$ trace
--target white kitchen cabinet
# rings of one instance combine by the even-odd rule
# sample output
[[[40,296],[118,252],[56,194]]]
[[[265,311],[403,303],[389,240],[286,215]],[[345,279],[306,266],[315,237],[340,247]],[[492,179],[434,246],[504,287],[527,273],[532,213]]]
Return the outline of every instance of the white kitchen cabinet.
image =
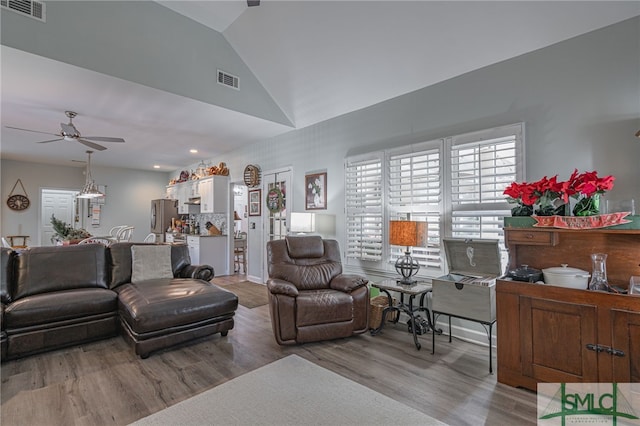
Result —
[[[187,236],[187,242],[189,254],[191,260],[191,264],[198,265],[200,264],[200,236]]]
[[[186,237],[190,257],[192,265],[209,265],[213,267],[215,276],[228,275],[228,259],[227,236],[204,236],[190,235]]]
[[[189,205],[184,204],[189,201],[191,188],[191,182],[181,183],[176,185],[177,190],[178,208],[178,214],[189,214]]]
[[[228,202],[229,178],[226,176],[213,176],[198,180],[199,185],[200,207],[200,213],[226,213],[227,211]]]
[[[177,197],[176,193],[177,193],[175,185],[173,186],[167,186],[166,191],[166,199],[177,199]]]

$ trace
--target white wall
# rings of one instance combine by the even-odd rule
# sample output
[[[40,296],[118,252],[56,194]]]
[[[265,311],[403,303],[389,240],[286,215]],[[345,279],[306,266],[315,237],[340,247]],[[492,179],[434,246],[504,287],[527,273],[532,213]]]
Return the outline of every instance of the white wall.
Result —
[[[234,151],[225,160],[230,169],[232,181],[240,180],[246,164],[257,164],[264,170],[276,169],[285,165],[293,165],[293,184],[287,198],[292,201],[291,211],[304,211],[304,174],[312,170],[326,169],[328,176],[328,214],[336,214],[336,232],[339,241],[344,241],[344,159],[347,155],[478,130],[522,121],[526,123],[526,169],[527,181],[558,174],[560,179],[567,179],[575,167],[582,171],[597,170],[601,175],[611,174],[617,177],[615,187],[606,197],[640,199],[640,140],[633,136],[640,128],[640,18],[635,18],[458,77],[376,105]]]
[[[167,173],[138,171],[126,169],[97,167],[92,167],[92,175],[97,184],[106,186],[106,199],[101,214],[101,225],[97,227],[87,226],[87,230],[94,235],[105,235],[114,225],[127,224],[135,226],[133,241],[141,241],[150,231],[150,200],[164,197],[165,189],[169,179]],[[66,167],[22,162],[2,159],[0,172],[2,200],[6,199],[17,179],[21,179],[31,202],[30,208],[20,212],[11,211],[3,201],[1,210],[0,235],[9,235],[21,233],[30,236],[30,245],[38,245],[38,223],[40,216],[40,189],[45,188],[53,188],[75,190],[80,190],[85,182],[84,167]]]

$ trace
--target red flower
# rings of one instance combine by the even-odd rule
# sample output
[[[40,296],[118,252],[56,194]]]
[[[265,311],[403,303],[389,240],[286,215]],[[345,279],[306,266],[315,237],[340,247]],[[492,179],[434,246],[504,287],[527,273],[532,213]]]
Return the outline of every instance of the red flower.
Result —
[[[570,178],[570,186],[573,190],[573,196],[583,195],[587,197],[590,197],[597,193],[601,194],[612,189],[614,185],[615,177],[610,175],[599,179],[596,171],[579,173],[578,175],[576,170]]]
[[[521,183],[513,182],[504,190],[503,194],[511,198],[513,202],[528,206],[533,206],[539,197],[536,194],[536,189],[534,185],[525,183],[526,182]]]

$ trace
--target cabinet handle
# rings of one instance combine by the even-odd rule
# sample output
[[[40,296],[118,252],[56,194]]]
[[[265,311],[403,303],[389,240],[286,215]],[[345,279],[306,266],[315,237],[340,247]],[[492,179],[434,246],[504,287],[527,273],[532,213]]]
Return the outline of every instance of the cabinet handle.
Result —
[[[591,350],[597,352],[602,352],[606,350],[605,347],[602,346],[597,344],[586,344],[586,349]]]
[[[607,348],[607,353],[609,353],[611,355],[620,357],[624,357],[625,355],[624,351],[613,348]]]

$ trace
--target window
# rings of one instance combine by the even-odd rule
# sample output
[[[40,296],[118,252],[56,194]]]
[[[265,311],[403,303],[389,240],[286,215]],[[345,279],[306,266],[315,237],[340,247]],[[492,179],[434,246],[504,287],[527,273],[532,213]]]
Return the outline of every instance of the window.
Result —
[[[521,123],[373,153],[363,156],[348,158],[345,164],[346,188],[347,239],[346,264],[381,271],[392,271],[395,260],[404,253],[404,247],[389,246],[387,231],[389,220],[400,219],[424,220],[428,222],[428,247],[414,247],[411,255],[421,263],[420,276],[438,276],[445,272],[445,261],[440,242],[442,237],[503,239],[502,226],[504,216],[511,213],[503,193],[504,189],[511,182],[524,179],[524,124]],[[506,261],[506,251],[502,242],[503,254]]]
[[[347,240],[346,249],[346,258],[365,261],[378,262],[382,260],[383,238],[383,220],[382,157],[375,154],[365,157],[348,159],[345,166],[346,220],[346,236]]]

